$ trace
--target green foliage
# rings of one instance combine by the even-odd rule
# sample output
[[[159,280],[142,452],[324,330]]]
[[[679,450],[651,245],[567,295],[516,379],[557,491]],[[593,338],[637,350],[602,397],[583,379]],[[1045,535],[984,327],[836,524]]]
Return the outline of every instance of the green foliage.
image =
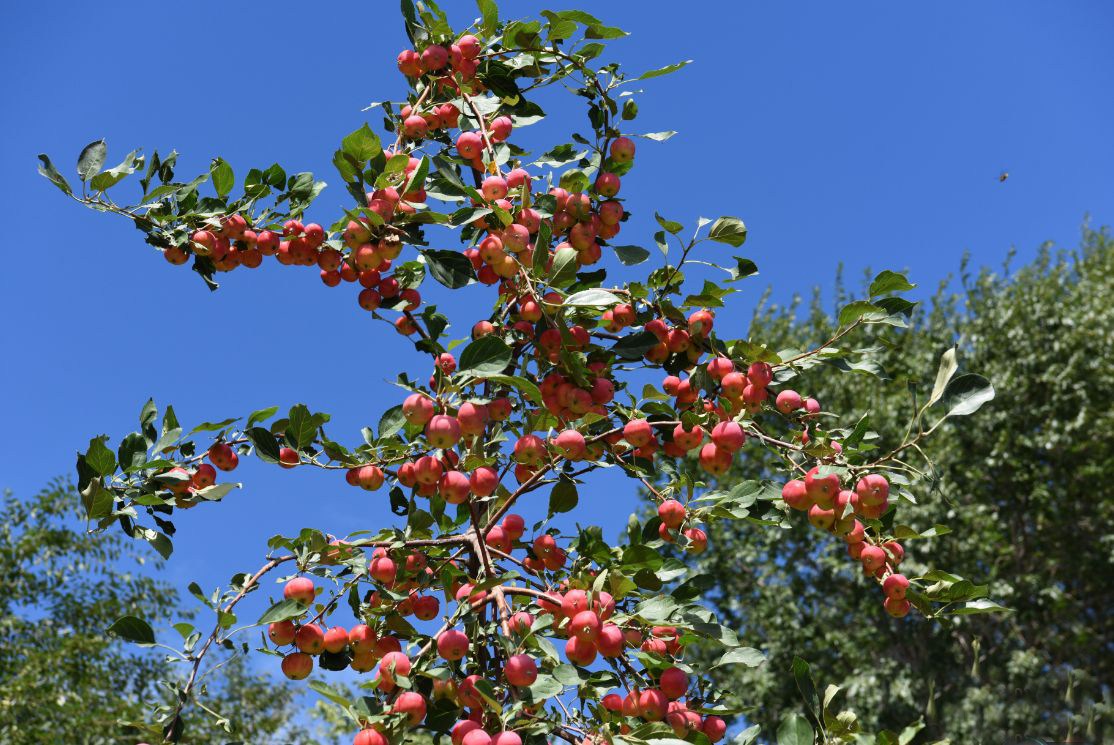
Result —
[[[784,531],[742,522],[725,523],[699,567],[722,579],[712,598],[727,621],[770,655],[770,663],[757,669],[733,667],[719,673],[720,684],[748,691],[756,709],[750,718],[772,732],[789,712],[804,712],[799,688],[786,674],[797,654],[809,660],[818,677],[842,685],[864,731],[897,731],[923,717],[918,743],[949,737],[952,743],[1003,742],[1011,733],[1105,743],[1111,735],[1108,685],[1114,678],[1108,621],[1114,609],[1114,490],[1110,477],[1114,453],[1108,433],[1114,426],[1114,370],[1110,342],[1114,337],[1114,242],[1107,231],[1085,230],[1081,247],[1071,253],[1044,248],[1034,262],[1016,271],[964,273],[962,292],[939,289],[929,307],[914,314],[907,332],[872,326],[861,346],[877,348],[878,361],[894,379],[883,385],[871,376],[833,375],[821,366],[805,372],[794,386],[816,396],[828,411],[873,412],[854,436],[868,447],[901,437],[910,411],[941,398],[933,412],[971,404],[970,391],[982,391],[961,370],[988,370],[997,396],[974,417],[944,422],[941,435],[922,447],[937,466],[904,486],[900,517],[912,536],[934,536],[909,542],[903,571],[910,577],[926,573],[934,563],[989,584],[989,593],[1014,611],[1008,615],[961,615],[943,624],[913,617],[900,621],[879,617],[856,564],[848,560],[843,544],[799,523]],[[750,334],[775,347],[830,338],[837,326],[815,299],[810,308],[765,306],[756,313]],[[940,596],[977,587],[937,572],[931,576]],[[990,601],[975,599],[956,609],[960,615],[985,609]],[[879,276],[870,292],[901,286]],[[933,526],[945,509],[946,533]],[[745,478],[753,478],[756,463],[746,463]]]
[[[159,697],[158,680],[179,675],[183,668],[170,669],[160,656],[105,636],[106,628],[122,641],[153,642],[150,623],[165,625],[181,603],[178,594],[166,584],[148,575],[161,567],[117,532],[89,533],[80,527],[78,496],[66,483],[58,480],[34,497],[22,500],[6,494],[0,502],[0,580],[6,590],[0,596],[0,741],[9,745],[38,745],[63,742],[78,745],[104,745],[142,739],[134,729],[118,723],[145,719],[148,700]],[[190,743],[223,743],[238,739],[247,742],[281,741],[308,742],[332,735],[332,724],[313,732],[292,720],[291,711],[299,697],[293,688],[251,671],[243,657],[230,656],[209,681],[209,707],[229,718],[230,733],[201,711],[189,713]]]

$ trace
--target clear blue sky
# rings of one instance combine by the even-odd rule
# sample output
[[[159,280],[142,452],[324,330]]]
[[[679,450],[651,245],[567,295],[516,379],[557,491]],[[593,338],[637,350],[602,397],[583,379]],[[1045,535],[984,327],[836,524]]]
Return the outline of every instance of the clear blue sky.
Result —
[[[67,176],[82,145],[107,137],[111,166],[133,147],[182,152],[180,175],[199,172],[219,153],[241,174],[279,159],[290,172],[309,169],[338,184],[329,160],[341,137],[364,123],[367,102],[402,96],[403,82],[393,65],[404,38],[394,3],[270,2],[264,14],[248,3],[155,4],[123,0],[61,9],[47,3],[16,3],[7,10],[8,36],[0,51],[5,116],[0,124],[0,199],[6,207],[6,267],[0,275],[0,309],[5,320],[4,425],[0,430],[0,485],[28,495],[55,475],[72,471],[74,452],[101,431],[119,437],[131,430],[145,398],[174,403],[182,420],[192,423],[300,401],[333,414],[332,437],[352,443],[398,396],[384,381],[403,368],[425,376],[427,362],[357,308],[350,288],[327,289],[303,270],[236,271],[211,295],[192,272],[167,266],[123,220],[82,210],[35,173],[37,152],[49,152]],[[933,288],[971,250],[977,263],[998,265],[1012,244],[1027,258],[1046,239],[1071,247],[1086,213],[1098,224],[1114,222],[1114,7],[1105,2],[845,3],[706,2],[685,6],[617,0],[591,10],[632,33],[612,48],[634,73],[690,57],[696,63],[672,76],[647,82],[635,131],[679,130],[667,144],[644,143],[623,192],[638,217],[623,230],[624,241],[649,245],[653,209],[690,224],[698,216],[739,215],[751,229],[746,251],[761,267],[736,305],[745,310],[768,283],[780,300],[830,282],[840,261],[853,279],[865,268],[907,268],[922,288]],[[391,518],[380,495],[368,495],[316,471],[282,472],[250,462],[235,473],[248,484],[219,507],[199,508],[182,520],[170,571],[175,583],[196,579],[208,587],[261,562],[266,537],[312,525],[334,532],[377,527]],[[585,488],[579,520],[605,523],[611,536],[636,502],[632,485]],[[565,130],[584,128],[579,100],[548,108]],[[347,196],[334,186],[311,215],[330,222]],[[450,310],[485,295],[474,287],[447,304]],[[471,17],[472,3],[450,2],[458,19]],[[518,17],[547,6],[513,1]],[[742,328],[747,312],[730,320]]]

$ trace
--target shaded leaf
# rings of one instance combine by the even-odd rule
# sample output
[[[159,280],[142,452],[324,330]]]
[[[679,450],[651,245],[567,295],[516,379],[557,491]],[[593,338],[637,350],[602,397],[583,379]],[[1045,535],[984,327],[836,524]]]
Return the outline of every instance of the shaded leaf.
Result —
[[[440,283],[450,289],[456,289],[468,285],[475,277],[474,267],[469,259],[462,252],[447,250],[430,249],[421,251],[421,255],[425,258],[431,275]]]
[[[968,373],[955,378],[947,385],[943,399],[949,409],[944,418],[955,416],[964,416],[975,412],[985,403],[993,399],[995,395],[994,389],[990,382],[984,376],[972,373]]]
[[[152,627],[143,619],[133,616],[123,616],[112,623],[106,630],[108,634],[136,644],[155,644],[155,637]]]
[[[341,145],[341,151],[360,162],[365,162],[374,158],[382,152],[382,146],[379,138],[366,122],[361,127],[343,138]]]
[[[657,69],[648,71],[633,80],[645,80],[669,74],[681,69],[691,63],[693,60],[686,60]]]
[[[639,264],[645,261],[649,258],[650,252],[642,247],[630,245],[624,245],[622,246],[614,246],[612,247],[621,263],[630,266]]]
[[[232,167],[223,158],[214,158],[210,168],[210,172],[214,188],[219,196],[223,198],[229,194],[235,183],[235,179]]]
[[[948,385],[958,368],[957,355],[957,348],[954,346],[944,352],[940,359],[940,363],[934,385],[930,396],[926,405],[932,405],[941,399]]]
[[[105,140],[101,139],[89,144],[82,149],[77,162],[77,172],[81,181],[87,181],[100,171],[106,159],[107,153],[107,146]]]
[[[578,503],[578,491],[575,482],[568,478],[562,476],[554,486],[551,492],[549,502],[549,515],[568,512],[575,508]]]
[[[747,228],[741,219],[734,217],[721,217],[712,223],[708,236],[711,240],[737,247],[741,246],[745,242],[747,235]]]
[[[792,713],[782,720],[777,732],[777,745],[814,745],[814,732],[810,723],[802,715]]]
[[[459,373],[472,375],[480,377],[502,373],[512,360],[512,350],[503,340],[493,335],[487,335],[474,341],[466,347],[459,359]]]
[[[72,194],[72,189],[66,180],[56,168],[47,155],[42,153],[37,156],[41,163],[38,167],[38,172],[53,183],[66,194]]]
[[[276,622],[295,618],[303,614],[308,606],[295,599],[284,599],[270,607],[260,618],[257,622],[257,625],[264,625]]]
[[[740,647],[726,651],[712,667],[717,668],[721,666],[741,664],[750,667],[756,667],[762,664],[766,661],[766,656],[760,651],[751,647]]]
[[[869,294],[872,299],[879,296],[893,292],[902,292],[914,289],[916,285],[910,283],[904,275],[889,270],[885,270],[878,274],[869,286]]]

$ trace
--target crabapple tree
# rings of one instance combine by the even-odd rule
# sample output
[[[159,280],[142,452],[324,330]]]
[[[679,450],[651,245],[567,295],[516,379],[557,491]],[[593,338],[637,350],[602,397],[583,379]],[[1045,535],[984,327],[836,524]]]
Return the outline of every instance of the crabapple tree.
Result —
[[[637,86],[684,66],[683,62],[633,76],[597,60],[621,31],[582,11],[544,12],[539,20],[503,21],[492,0],[480,0],[480,19],[457,31],[433,2],[403,0],[402,11],[411,46],[396,56],[404,100],[383,104],[385,137],[366,124],[342,139],[333,159],[352,206],[342,213],[311,218],[310,206],[325,186],[310,173],[287,174],[279,165],[249,170],[238,187],[232,165],[215,157],[207,174],[176,181],[174,156],[132,154],[105,171],[106,145],[98,140],[80,152],[76,190],[44,154],[40,171],[74,201],[130,220],[170,265],[190,265],[213,290],[221,272],[298,271],[352,296],[353,311],[411,338],[429,377],[397,377],[405,393],[357,443],[342,444],[325,432],[330,417],[300,404],[184,428],[170,407],[143,406],[138,429],[113,446],[98,436],[78,458],[78,479],[88,517],[101,529],[117,526],[168,556],[177,510],[217,511],[240,485],[229,479],[244,457],[281,468],[320,469],[322,478],[381,495],[399,519],[395,525],[355,524],[341,537],[312,528],[272,540],[257,572],[237,575],[210,600],[216,619],[208,633],[185,626],[178,656],[190,672],[148,722],[151,739],[183,740],[183,708],[201,702],[207,651],[257,626],[258,652],[348,712],[356,745],[387,745],[417,728],[449,736],[454,745],[517,745],[547,741],[639,743],[682,740],[705,745],[725,738],[725,719],[746,709],[746,693],[718,690],[686,660],[686,647],[719,648],[718,665],[758,665],[764,658],[699,602],[715,578],[692,573],[671,551],[700,553],[714,546],[716,523],[743,519],[772,525],[800,519],[845,539],[850,559],[877,581],[879,625],[911,613],[936,614],[949,598],[923,592],[935,578],[902,576],[903,536],[893,531],[894,491],[925,428],[881,450],[790,384],[801,370],[825,364],[832,375],[871,373],[870,351],[853,348],[854,332],[871,323],[900,327],[914,304],[900,296],[914,286],[895,271],[878,275],[867,297],[842,309],[838,332],[817,349],[776,351],[739,336],[724,302],[756,264],[727,250],[743,246],[747,229],[738,217],[700,218],[690,230],[654,212],[664,264],[638,274],[651,252],[615,241],[639,206],[624,200],[623,181],[633,177],[639,148],[672,133],[635,133]],[[631,516],[617,546],[596,525],[562,533],[551,518],[577,508],[579,487],[601,469],[619,469],[656,502],[655,513]],[[535,157],[515,138],[545,115],[534,95],[548,85],[571,89],[587,106],[587,129]],[[772,450],[784,465],[784,478],[746,480],[713,490],[705,482],[745,463],[751,448]],[[970,413],[993,394],[981,379],[955,387],[947,360],[932,399],[952,401],[951,415]],[[471,285],[486,286],[489,307],[451,322],[427,299]],[[145,620],[126,616],[108,630],[138,643],[155,641]],[[248,593],[270,594],[273,602],[259,619],[236,619],[237,606]],[[549,517],[528,525],[515,506],[547,494]],[[134,206],[118,203],[109,190],[136,174],[142,194]],[[330,673],[356,674],[362,696],[352,700],[327,681]],[[821,738],[852,737],[827,721],[795,722]],[[693,289],[685,278],[722,272]],[[450,328],[464,328],[466,338],[450,341]]]

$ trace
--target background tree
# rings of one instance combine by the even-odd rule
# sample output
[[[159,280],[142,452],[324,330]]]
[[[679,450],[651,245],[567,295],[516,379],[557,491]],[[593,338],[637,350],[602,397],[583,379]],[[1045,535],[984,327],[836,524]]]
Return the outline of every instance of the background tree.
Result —
[[[175,589],[150,574],[163,568],[161,560],[151,561],[149,549],[114,532],[90,533],[83,530],[78,495],[66,481],[58,480],[30,499],[19,499],[8,493],[0,504],[0,581],[5,589],[0,596],[0,741],[14,745],[36,745],[52,741],[91,745],[137,741],[134,731],[118,722],[144,720],[148,708],[144,701],[158,696],[157,681],[176,674],[161,657],[105,636],[104,630],[121,616],[138,615],[167,626],[182,601]],[[316,725],[306,717],[293,717],[302,693],[271,676],[251,671],[243,657],[232,657],[219,669],[210,685],[208,706],[228,718],[231,734],[207,714],[191,712],[191,743],[219,743],[235,739],[251,743],[312,742],[331,735],[331,725]]]
[[[1111,731],[1110,687],[1114,678],[1110,617],[1114,611],[1114,483],[1110,478],[1114,450],[1108,435],[1114,423],[1114,246],[1108,231],[1084,229],[1080,248],[1069,253],[1044,246],[1035,260],[1017,271],[962,273],[961,292],[941,288],[905,332],[872,327],[862,345],[879,347],[877,360],[893,380],[882,386],[874,376],[835,375],[824,365],[805,372],[802,383],[828,407],[846,412],[873,410],[868,423],[883,443],[902,435],[908,412],[933,383],[921,374],[955,341],[970,367],[991,372],[997,398],[978,415],[947,426],[948,433],[923,446],[939,470],[912,479],[906,490],[919,502],[901,504],[900,520],[922,531],[933,527],[943,509],[951,532],[908,545],[908,571],[925,571],[928,554],[960,573],[985,578],[993,595],[1015,610],[1010,615],[958,616],[942,624],[911,617],[896,625],[878,622],[838,539],[816,542],[817,533],[798,523],[778,532],[741,520],[718,535],[718,549],[698,557],[703,569],[721,578],[712,600],[740,632],[757,635],[771,659],[761,669],[731,668],[721,682],[747,691],[756,703],[752,718],[766,725],[801,707],[801,695],[788,671],[795,655],[808,659],[817,678],[842,685],[865,727],[897,729],[923,716],[928,734],[961,743],[1002,742],[1008,733],[1107,742]],[[756,313],[750,334],[776,346],[828,339],[837,325],[815,296],[809,308],[763,305]],[[721,479],[725,485],[753,475],[755,463],[749,461]]]

